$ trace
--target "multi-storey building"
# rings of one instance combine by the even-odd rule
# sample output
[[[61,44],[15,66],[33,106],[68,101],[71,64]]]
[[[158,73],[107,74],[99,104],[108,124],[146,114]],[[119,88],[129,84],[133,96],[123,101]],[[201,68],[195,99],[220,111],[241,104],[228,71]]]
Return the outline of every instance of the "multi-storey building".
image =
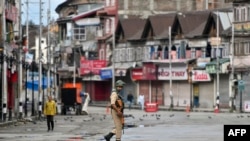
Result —
[[[250,55],[249,49],[250,51],[249,41],[250,33],[249,35],[250,27],[249,29],[250,19],[250,2],[246,0],[225,0],[225,2],[232,3],[233,3],[233,27],[232,34],[233,40],[231,41],[233,44],[231,52],[231,62],[230,66],[231,78],[231,86],[232,92],[231,97],[232,101],[232,105],[242,108],[241,111],[245,107],[244,103],[249,99],[249,95],[246,94],[249,93],[249,74],[250,64],[248,60],[249,60]]]
[[[19,24],[18,19],[19,7],[20,3],[15,0],[4,0],[6,1],[1,1],[0,5],[1,21],[0,31],[1,33],[0,37],[1,43],[0,51],[1,57],[1,61],[0,70],[1,74],[0,79],[1,79],[0,92],[1,90],[0,99],[0,108],[1,118],[3,117],[5,121],[8,114],[9,119],[13,118],[12,117],[12,113],[14,112],[15,104],[15,100],[18,95],[17,91],[15,91],[17,87],[17,80],[18,76],[17,71],[18,66],[17,59],[18,54],[16,42],[15,37],[17,36],[18,38],[18,30]],[[3,77],[7,77],[6,79]],[[6,72],[3,71],[5,70]]]
[[[169,96],[172,92],[174,100],[172,104],[175,106],[182,106],[191,105],[209,108],[216,106],[217,96],[217,90],[220,93],[219,98],[221,107],[228,107],[230,100],[230,90],[228,68],[230,60],[231,27],[232,11],[224,7],[231,6],[231,3],[225,5],[223,1],[200,1],[172,2],[171,9],[163,6],[166,1],[159,1],[149,0],[144,3],[146,7],[135,8],[138,2],[123,0],[125,1],[107,0],[103,3],[100,1],[67,1],[58,6],[56,10],[60,16],[58,20],[60,36],[60,41],[61,63],[58,68],[62,82],[74,82],[73,77],[77,76],[76,83],[81,83],[83,90],[89,92],[93,101],[103,101],[107,100],[112,84],[112,74],[113,72],[116,79],[122,79],[128,82],[124,90],[134,90],[135,98],[140,94],[144,94],[147,101],[156,102],[162,105],[170,105],[171,102]],[[219,45],[214,44],[214,39],[220,36],[221,41]],[[217,57],[218,55],[219,73],[220,77],[217,78]],[[176,73],[175,77],[170,78],[169,72]],[[190,6],[197,10],[186,12]],[[221,87],[217,88],[217,80],[218,79]],[[223,7],[214,11],[208,9],[218,8]],[[73,74],[75,69],[78,73]],[[98,66],[95,63],[103,64]],[[119,14],[117,16],[117,6]],[[112,72],[112,67],[116,69]],[[122,94],[126,97],[126,92]],[[171,71],[169,67],[171,63]],[[208,87],[211,91],[207,91]]]

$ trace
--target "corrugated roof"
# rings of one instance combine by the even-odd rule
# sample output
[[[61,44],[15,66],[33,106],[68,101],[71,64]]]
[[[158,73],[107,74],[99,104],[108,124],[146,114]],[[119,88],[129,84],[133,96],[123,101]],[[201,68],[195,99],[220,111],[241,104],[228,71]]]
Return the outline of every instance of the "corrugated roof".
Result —
[[[189,37],[202,36],[204,34],[207,24],[209,18],[211,14],[211,12],[209,11],[202,11],[196,12],[198,11],[193,11],[191,12],[183,13],[180,15],[178,15],[178,20],[179,20],[182,31],[185,37]]]
[[[98,10],[100,10],[104,9],[103,5],[102,7],[95,8],[87,11],[88,12],[83,12],[76,15],[73,15],[72,20],[79,20],[79,19],[87,17],[91,15],[95,15],[96,14]]]
[[[230,59],[228,58],[220,58],[219,60],[219,64],[222,64],[230,61]],[[216,59],[214,60],[213,61],[206,64],[207,65],[216,65],[217,64],[217,60]]]
[[[169,33],[169,26],[171,26],[172,27],[176,19],[176,15],[175,13],[171,13],[169,14],[163,14],[151,16],[149,16],[149,20],[151,24],[153,30],[154,38],[155,39],[168,39]]]
[[[146,21],[145,19],[122,19],[124,20],[120,20],[121,25],[122,29],[122,30],[124,33],[124,38],[128,40],[138,40],[142,38],[142,35],[145,27]]]

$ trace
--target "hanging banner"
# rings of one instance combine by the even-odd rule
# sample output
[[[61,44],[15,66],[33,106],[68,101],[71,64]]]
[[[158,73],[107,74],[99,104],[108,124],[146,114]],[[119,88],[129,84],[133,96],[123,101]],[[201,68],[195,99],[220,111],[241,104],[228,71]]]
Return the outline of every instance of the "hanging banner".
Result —
[[[86,60],[83,58],[81,58],[80,69],[80,75],[87,75],[91,73],[96,75],[100,75],[100,70],[105,67],[106,67],[107,63],[107,61],[103,60]]]

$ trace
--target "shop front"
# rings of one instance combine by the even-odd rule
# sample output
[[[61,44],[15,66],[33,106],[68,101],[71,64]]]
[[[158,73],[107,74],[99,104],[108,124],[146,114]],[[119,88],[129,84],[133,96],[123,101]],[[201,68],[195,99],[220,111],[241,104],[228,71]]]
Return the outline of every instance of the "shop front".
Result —
[[[188,65],[184,63],[176,62],[171,64],[172,67],[170,69],[169,64],[169,63],[162,64],[158,64],[158,72],[157,74],[158,80],[163,82],[164,101],[164,105],[166,106],[170,106],[171,102],[170,95],[170,90],[172,90],[173,98],[173,105],[178,107],[179,106],[186,106],[190,104],[190,85],[187,80],[188,80],[188,76],[187,69]]]
[[[214,96],[213,95],[214,89],[214,85],[212,81],[212,79],[209,73],[208,73],[204,70],[193,70],[192,73],[192,85],[193,89],[192,93],[193,97],[193,107],[209,108],[210,106],[210,109],[213,105]]]
[[[112,72],[110,69],[102,70],[102,68],[105,68],[107,63],[107,61],[103,60],[86,60],[83,58],[81,58],[80,74],[82,79],[83,88],[83,92],[84,91],[90,94],[90,97],[92,102],[99,101],[105,101],[109,100],[109,96],[111,91],[112,86],[111,80],[105,78],[110,78],[108,77],[112,76]]]
[[[209,88],[205,88],[204,91],[212,90],[209,92],[209,96],[214,98],[213,99],[215,100],[211,101],[207,101],[206,103],[210,102],[209,103],[209,104],[210,105],[206,104],[208,106],[204,108],[212,108],[215,104],[218,98],[220,108],[228,108],[229,106],[230,97],[229,94],[229,73],[228,69],[230,62],[229,63],[229,58],[219,58],[221,59],[211,61],[211,62],[206,64],[206,72],[212,75],[214,79],[213,80],[213,86],[212,86]],[[217,94],[217,93],[219,93],[218,97]],[[220,69],[215,69],[218,68],[219,68]],[[218,67],[217,66],[218,64]]]

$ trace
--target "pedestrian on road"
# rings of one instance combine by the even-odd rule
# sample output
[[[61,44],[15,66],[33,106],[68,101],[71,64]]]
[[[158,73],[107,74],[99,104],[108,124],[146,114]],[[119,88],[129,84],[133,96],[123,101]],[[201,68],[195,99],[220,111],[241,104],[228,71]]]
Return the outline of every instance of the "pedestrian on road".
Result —
[[[134,97],[133,96],[131,91],[130,90],[128,96],[127,94],[127,99],[129,106],[129,110],[131,110],[132,105]]]
[[[142,94],[140,94],[138,100],[139,105],[140,105],[142,110],[144,110],[144,103],[145,105],[144,100],[144,95]]]
[[[44,115],[45,115],[47,119],[47,123],[48,133],[51,129],[52,132],[54,128],[54,117],[56,113],[56,104],[54,100],[53,100],[51,96],[48,96],[48,99],[45,104],[44,109]]]
[[[106,141],[110,141],[113,135],[116,135],[116,141],[121,141],[122,131],[124,124],[124,115],[123,117],[124,102],[121,95],[119,94],[123,88],[123,87],[125,84],[126,83],[121,80],[117,80],[115,84],[116,89],[112,91],[110,98],[111,109],[111,113],[114,123],[115,127],[111,132],[104,136],[104,137]]]

